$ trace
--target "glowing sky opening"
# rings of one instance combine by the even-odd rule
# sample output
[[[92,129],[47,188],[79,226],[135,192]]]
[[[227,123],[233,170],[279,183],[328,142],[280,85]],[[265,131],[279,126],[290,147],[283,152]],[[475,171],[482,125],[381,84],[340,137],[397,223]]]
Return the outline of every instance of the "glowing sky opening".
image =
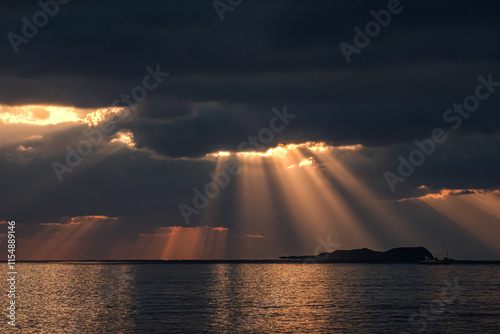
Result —
[[[337,146],[331,146],[324,142],[314,142],[310,141],[305,143],[293,144],[279,144],[278,146],[270,148],[263,152],[255,151],[240,151],[236,152],[226,151],[222,151],[210,153],[205,156],[210,157],[221,157],[235,155],[239,157],[263,157],[280,156],[284,156],[288,154],[297,150],[303,150],[313,152],[327,152],[333,150],[348,150],[355,151],[359,150],[363,148],[363,146],[359,144],[355,145]]]
[[[116,133],[118,137],[111,140],[110,142],[113,143],[121,143],[130,148],[135,148],[135,146],[134,137],[132,132],[128,130],[124,131],[120,131]]]
[[[9,124],[26,124],[43,126],[46,125],[54,125],[64,123],[82,123],[94,125],[115,114],[122,114],[124,108],[118,107],[111,107],[94,109],[86,108],[78,108],[70,106],[40,105],[20,105],[14,106],[0,105],[0,123]]]

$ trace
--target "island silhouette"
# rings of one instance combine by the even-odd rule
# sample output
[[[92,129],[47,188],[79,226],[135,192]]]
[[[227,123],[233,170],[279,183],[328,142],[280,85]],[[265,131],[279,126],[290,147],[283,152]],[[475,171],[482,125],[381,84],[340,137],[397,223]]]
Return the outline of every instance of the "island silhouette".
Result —
[[[376,251],[367,248],[348,250],[336,250],[332,252],[324,252],[317,255],[293,256],[284,256],[280,257],[281,260],[325,262],[323,263],[336,262],[363,263],[401,263],[408,262],[413,263],[435,258],[425,247],[399,247],[384,252]]]

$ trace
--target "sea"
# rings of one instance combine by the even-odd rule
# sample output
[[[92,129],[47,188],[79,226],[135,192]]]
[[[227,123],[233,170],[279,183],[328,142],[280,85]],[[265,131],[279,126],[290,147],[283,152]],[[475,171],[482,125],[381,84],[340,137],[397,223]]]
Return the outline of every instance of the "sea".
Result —
[[[3,279],[2,308],[4,315],[0,330],[3,333],[253,333],[500,333],[500,265],[477,265],[361,264],[265,263],[179,263],[175,264],[101,263],[57,263],[18,263],[15,284],[15,297],[7,294],[12,284]],[[15,300],[15,327],[7,316],[12,313],[6,308]]]

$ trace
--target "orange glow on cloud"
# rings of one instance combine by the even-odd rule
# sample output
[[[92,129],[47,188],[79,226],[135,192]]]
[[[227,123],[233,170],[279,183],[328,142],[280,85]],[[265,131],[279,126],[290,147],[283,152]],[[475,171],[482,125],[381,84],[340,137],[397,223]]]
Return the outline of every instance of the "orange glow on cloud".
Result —
[[[106,108],[101,108],[93,110],[87,113],[84,119],[84,122],[90,125],[96,125],[101,122],[105,120],[110,120],[115,116],[123,116],[125,108],[121,107],[108,107]]]
[[[84,125],[91,126],[95,125],[105,119],[112,119],[116,116],[126,116],[127,111],[121,107],[111,107],[95,109],[87,108],[78,108],[70,106],[38,105],[24,105],[10,106],[0,104],[0,147],[4,147],[32,140],[35,141],[43,139],[45,135],[65,130],[72,127]],[[116,139],[115,143],[119,141],[125,143],[129,148],[133,147],[131,140],[132,136],[127,132],[122,136]],[[17,151],[26,153],[31,148],[21,145],[17,145]]]
[[[115,217],[99,216],[94,216],[90,215],[88,216],[78,216],[66,219],[64,222],[58,222],[40,223],[40,225],[45,226],[66,226],[78,224],[85,223],[104,222],[117,220],[117,218]]]
[[[300,167],[309,166],[313,165],[314,160],[311,156],[310,158],[305,158],[300,161],[298,165]]]
[[[244,234],[244,237],[251,238],[265,238],[265,237],[259,234]]]
[[[496,189],[492,190],[488,189],[442,189],[437,193],[430,193],[423,196],[406,198],[401,199],[398,201],[404,201],[418,199],[424,200],[425,199],[444,199],[450,196],[462,195],[477,194],[500,193],[500,190]],[[424,185],[418,187],[418,189],[423,189],[428,190],[429,188]]]
[[[128,147],[131,148],[135,148],[135,144],[133,134],[131,131],[127,130],[128,131],[121,131],[117,132],[118,137],[111,140],[110,142],[113,143],[120,143],[124,144]]]
[[[1,105],[0,108],[0,122],[11,124],[14,123],[21,123],[39,125],[50,125],[68,122],[78,122],[80,119],[76,108],[70,107],[65,107],[42,105],[9,106]]]

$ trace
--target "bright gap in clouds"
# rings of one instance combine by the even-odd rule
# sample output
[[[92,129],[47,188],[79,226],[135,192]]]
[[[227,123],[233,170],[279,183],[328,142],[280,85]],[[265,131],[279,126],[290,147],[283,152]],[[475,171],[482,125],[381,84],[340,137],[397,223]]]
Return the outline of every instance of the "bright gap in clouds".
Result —
[[[94,108],[78,108],[70,106],[38,105],[20,105],[14,106],[0,105],[0,123],[9,124],[14,124],[49,125],[54,125],[64,123],[82,123],[94,125],[115,114],[121,114],[124,108],[120,107]]]
[[[303,142],[305,143],[293,144],[279,144],[278,146],[271,148],[264,152],[254,151],[240,151],[238,152],[222,151],[207,154],[206,157],[225,157],[233,155],[240,157],[260,157],[283,156],[293,152],[296,150],[302,150],[314,152],[327,152],[333,150],[347,150],[356,151],[362,149],[363,145],[331,146],[324,142]]]
[[[0,146],[7,146],[32,140],[42,140],[45,135],[62,131],[74,127],[85,125],[89,127],[97,126],[104,121],[115,121],[119,119],[124,120],[128,115],[130,111],[123,107],[87,108],[78,108],[70,106],[38,105],[20,105],[14,106],[0,105]],[[135,144],[132,131],[127,130],[123,130],[116,133],[110,141],[111,144],[117,143],[122,144],[130,148],[135,148]],[[18,150],[22,152],[30,151],[29,147],[19,145]],[[82,136],[81,140],[86,139]]]
[[[121,143],[132,149],[135,148],[135,145],[133,133],[129,130],[125,130],[117,132],[118,137],[111,140],[110,142],[113,143]]]

